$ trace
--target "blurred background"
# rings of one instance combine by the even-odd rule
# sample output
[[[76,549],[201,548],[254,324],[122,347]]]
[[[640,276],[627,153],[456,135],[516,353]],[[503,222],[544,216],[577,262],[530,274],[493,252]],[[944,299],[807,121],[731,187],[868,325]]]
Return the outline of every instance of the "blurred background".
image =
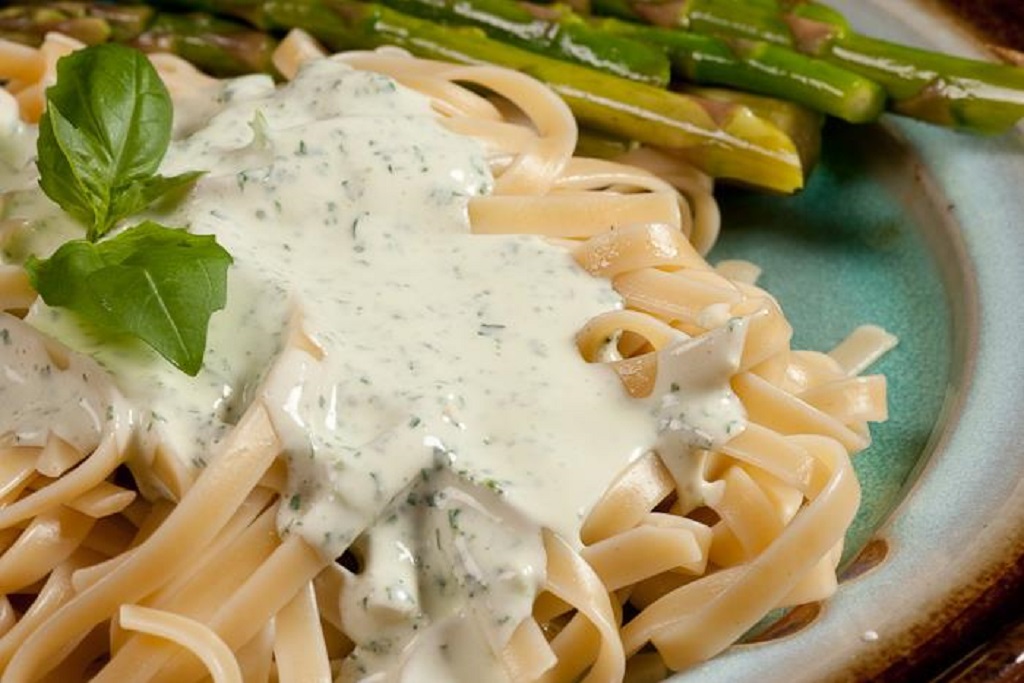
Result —
[[[935,4],[942,6],[955,15],[971,23],[990,42],[1013,48],[1019,51],[1024,51],[1024,0],[934,0]]]

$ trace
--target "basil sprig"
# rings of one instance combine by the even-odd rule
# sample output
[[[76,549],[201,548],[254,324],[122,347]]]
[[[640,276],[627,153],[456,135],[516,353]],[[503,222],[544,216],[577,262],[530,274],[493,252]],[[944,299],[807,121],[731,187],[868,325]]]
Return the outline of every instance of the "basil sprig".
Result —
[[[188,173],[166,178],[156,173],[170,143],[173,109],[167,90],[146,57],[136,50],[113,44],[103,44],[76,51],[57,62],[57,82],[46,91],[47,108],[39,124],[37,162],[42,190],[87,229],[87,238],[65,242],[48,260],[30,258],[25,265],[33,285],[47,304],[68,309],[112,336],[125,334],[139,338],[188,375],[196,375],[202,365],[210,316],[225,305],[227,270],[233,258],[210,236],[201,236],[148,221],[101,240],[116,224],[193,183],[201,173]]]
[[[117,222],[140,211],[170,191],[193,182],[200,174],[188,173],[168,178],[156,174],[170,141],[173,107],[165,86],[148,60],[138,51],[118,45],[101,45],[73,53],[58,62],[56,83],[46,91],[47,107],[40,124],[37,147],[41,186],[45,193],[66,211],[87,226],[89,240],[95,240],[107,233]]]

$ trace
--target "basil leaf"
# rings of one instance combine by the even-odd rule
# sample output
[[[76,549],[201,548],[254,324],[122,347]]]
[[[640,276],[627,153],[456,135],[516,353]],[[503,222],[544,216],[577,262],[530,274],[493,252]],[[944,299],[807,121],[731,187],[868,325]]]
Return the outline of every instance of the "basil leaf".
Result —
[[[167,90],[146,57],[136,50],[114,44],[103,44],[76,51],[57,62],[57,82],[46,91],[47,107],[41,119],[37,147],[37,162],[42,190],[72,216],[87,226],[87,240],[75,240],[62,245],[48,260],[30,259],[26,266],[34,286],[47,304],[68,308],[87,321],[112,333],[136,336],[189,375],[195,375],[201,367],[210,315],[225,306],[227,269],[232,257],[210,237],[195,236],[148,221],[97,244],[118,222],[166,198],[172,198],[196,180],[202,173],[186,173],[167,178],[156,174],[170,142],[173,109]]]
[[[47,304],[68,308],[86,320],[112,332],[129,334],[142,340],[184,372],[194,376],[201,368],[210,316],[225,305],[227,270],[233,258],[210,236],[199,236],[147,221],[99,244],[80,239],[65,243],[48,260],[31,259],[26,265],[32,284]]]
[[[64,243],[49,259],[43,260],[30,256],[25,266],[34,287],[49,305],[63,307],[79,312],[84,317],[97,322],[105,319],[105,311],[98,303],[77,275],[95,272],[107,265],[95,245],[85,240],[75,240]]]
[[[189,172],[171,177],[166,177],[158,175],[142,180],[134,181],[126,186],[119,188],[117,193],[112,199],[111,214],[123,217],[132,215],[168,196],[173,196],[196,181],[204,173],[200,172]]]
[[[95,215],[90,197],[77,178],[68,158],[62,152],[50,124],[51,112],[45,112],[39,123],[37,143],[37,166],[40,174],[39,183],[45,194],[58,204],[61,208],[80,222],[88,226],[92,226]]]
[[[46,90],[47,108],[41,120],[37,156],[41,187],[47,195],[73,216],[87,225],[89,240],[96,240],[110,230],[118,221],[143,209],[160,196],[158,188],[176,188],[199,177],[193,173],[166,179],[155,175],[170,142],[173,108],[166,88],[147,58],[137,50],[114,44],[102,44],[75,52],[58,60],[56,84]]]

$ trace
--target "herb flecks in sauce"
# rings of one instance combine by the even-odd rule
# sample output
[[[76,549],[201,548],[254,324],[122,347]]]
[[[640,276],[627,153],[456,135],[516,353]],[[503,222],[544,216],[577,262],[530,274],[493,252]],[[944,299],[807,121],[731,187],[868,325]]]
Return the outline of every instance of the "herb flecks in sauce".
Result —
[[[281,533],[298,534],[332,558],[349,549],[361,558],[361,570],[347,577],[343,598],[344,629],[357,645],[344,671],[366,675],[402,666],[429,671],[435,680],[501,680],[504,675],[494,654],[531,610],[546,569],[539,529],[548,528],[577,546],[580,521],[625,466],[661,441],[679,462],[691,461],[686,421],[657,395],[641,401],[628,398],[613,372],[581,360],[573,338],[590,318],[622,304],[608,282],[588,276],[563,249],[534,236],[470,236],[466,209],[469,198],[490,191],[491,181],[481,147],[438,126],[427,100],[378,75],[353,71],[336,60],[308,64],[293,82],[276,91],[270,79],[252,77],[228,83],[196,107],[216,114],[201,126],[185,111],[187,135],[171,144],[161,172],[206,171],[184,203],[153,216],[217,238],[235,257],[225,310],[211,320],[205,367],[191,381],[144,352],[109,347],[56,308],[36,307],[29,322],[91,354],[111,372],[128,398],[150,411],[148,445],[158,443],[186,463],[199,463],[253,399],[264,400],[286,448],[288,486],[278,510]],[[665,355],[665,365],[678,364],[669,379],[726,424],[744,418],[727,387],[733,352],[743,333],[687,343],[687,354]],[[68,225],[52,218],[45,203],[19,201],[35,228],[20,237],[23,251],[41,254]],[[285,345],[286,330],[294,322],[324,351],[321,359]],[[690,374],[687,367],[720,357],[718,376]],[[698,427],[713,440],[724,431],[702,422]]]

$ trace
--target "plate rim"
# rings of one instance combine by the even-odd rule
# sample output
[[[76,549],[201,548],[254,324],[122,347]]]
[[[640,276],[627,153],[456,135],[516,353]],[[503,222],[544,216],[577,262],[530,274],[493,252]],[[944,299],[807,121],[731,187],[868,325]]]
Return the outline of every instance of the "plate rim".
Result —
[[[991,265],[977,259],[979,236],[972,234],[958,212],[954,217],[958,238],[950,245],[965,289],[950,298],[954,324],[962,324],[954,338],[951,389],[940,417],[941,428],[931,439],[923,462],[899,505],[875,535],[891,540],[892,555],[877,569],[840,588],[814,624],[799,633],[771,642],[737,646],[709,662],[670,678],[679,683],[690,680],[741,680],[743,672],[776,675],[785,670],[787,680],[920,680],[925,670],[934,675],[970,648],[987,619],[997,613],[1003,600],[1024,592],[1024,460],[1012,474],[1018,480],[998,506],[1007,514],[977,532],[966,552],[950,560],[961,580],[957,583],[915,590],[920,609],[911,614],[891,614],[883,636],[857,622],[855,617],[844,618],[843,610],[869,595],[892,595],[891,574],[895,563],[906,575],[908,535],[921,530],[921,519],[907,520],[922,497],[935,495],[936,479],[948,474],[951,460],[962,460],[964,432],[977,429],[963,420],[972,418],[993,383],[994,364],[1007,356],[1006,344],[992,346],[992,311]],[[913,32],[923,45],[971,56],[986,56],[982,41],[949,13],[937,11],[934,1],[916,0],[898,3],[870,0],[856,11],[892,19],[898,30]],[[885,124],[912,147],[911,152],[920,162],[923,187],[933,202],[950,198],[950,172],[933,146],[967,148],[965,144],[935,145],[936,133],[921,124],[890,121]],[[1024,126],[1005,136],[1019,151],[1024,149]],[[1024,179],[1024,155],[1019,154],[1012,166],[1018,179]],[[1024,377],[1024,356],[1018,354],[1011,369]],[[840,651],[819,657],[820,645],[832,645]],[[1018,427],[1014,437],[1007,444],[1024,443],[1024,431]],[[1023,259],[1014,276],[1024,284]]]

